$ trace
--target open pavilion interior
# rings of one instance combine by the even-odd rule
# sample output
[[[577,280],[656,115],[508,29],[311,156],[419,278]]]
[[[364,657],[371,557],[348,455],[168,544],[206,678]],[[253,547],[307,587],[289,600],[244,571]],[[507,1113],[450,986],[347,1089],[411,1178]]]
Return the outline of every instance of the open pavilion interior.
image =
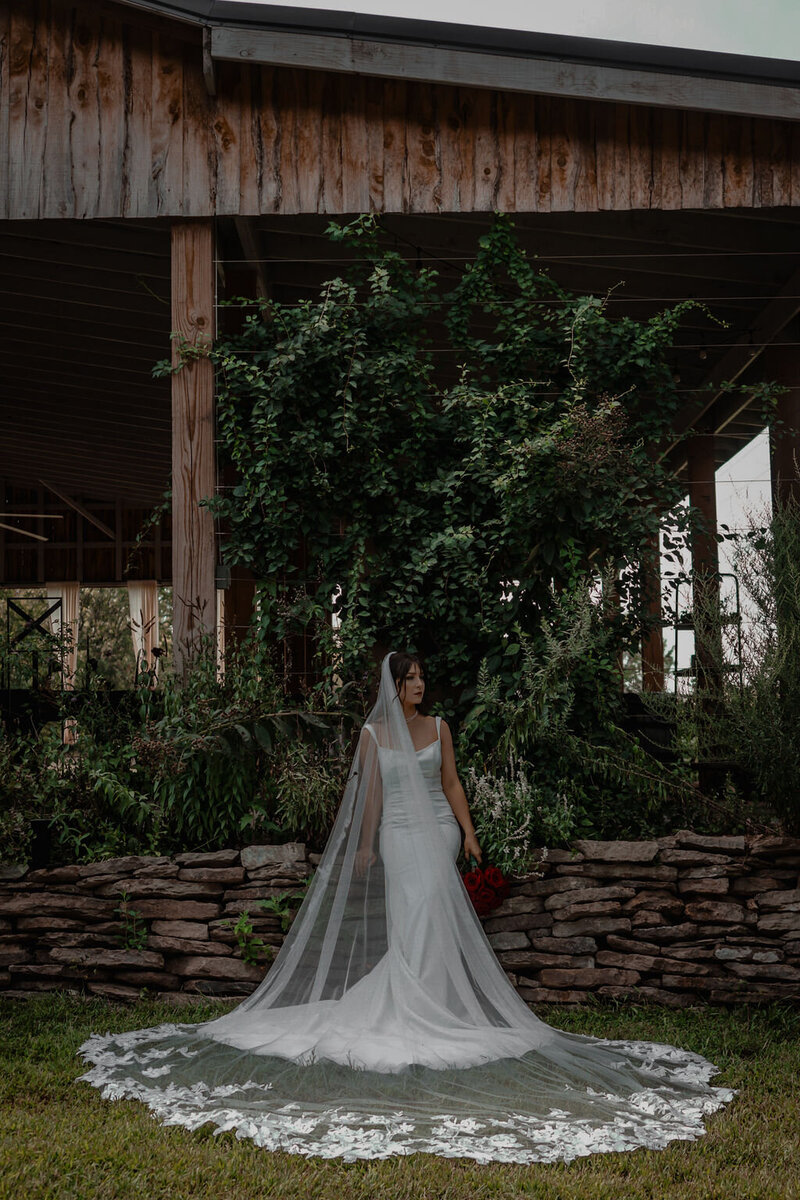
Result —
[[[171,520],[165,514],[141,531],[169,487],[171,464],[170,378],[153,379],[152,365],[170,355],[170,221],[132,220],[5,221],[0,227],[0,316],[6,331],[0,347],[0,371],[6,398],[0,410],[0,466],[4,514],[0,519],[0,588],[36,588],[52,580],[76,580],[83,586],[119,586],[136,579],[169,584],[171,577]],[[797,419],[800,288],[800,210],[776,209],[519,214],[513,217],[521,244],[564,288],[607,297],[611,313],[642,318],[685,298],[705,304],[684,319],[673,355],[674,372],[685,404],[680,421],[698,435],[672,452],[672,464],[713,521],[713,474],[764,427],[760,403],[745,392],[734,396],[715,386],[730,378],[746,384],[775,378],[789,387],[784,411]],[[339,270],[346,252],[324,234],[330,217],[269,215],[215,219],[216,298],[259,292],[285,304],[315,297],[324,281]],[[473,212],[428,215],[387,214],[381,218],[384,239],[413,262],[436,267],[444,281],[457,281],[492,216]],[[785,454],[779,466],[786,487],[796,474]]]

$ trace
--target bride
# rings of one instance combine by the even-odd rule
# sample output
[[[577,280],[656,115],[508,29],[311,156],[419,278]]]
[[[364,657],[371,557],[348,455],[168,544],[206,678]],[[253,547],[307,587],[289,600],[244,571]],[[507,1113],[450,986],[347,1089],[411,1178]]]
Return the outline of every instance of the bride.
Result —
[[[81,1078],[100,1088],[106,1098],[140,1098],[164,1122],[194,1129],[208,1122],[268,1148],[352,1160],[421,1152],[517,1163],[561,1161],[596,1152],[662,1147],[674,1139],[694,1139],[704,1132],[703,1118],[732,1098],[731,1090],[708,1085],[717,1069],[697,1055],[665,1045],[604,1040],[562,1033],[539,1020],[515,992],[490,948],[455,865],[463,839],[466,854],[481,857],[445,721],[420,713],[425,684],[419,658],[401,651],[383,660],[378,698],[362,731],[337,820],[305,900],[273,966],[257,990],[229,1014],[201,1025],[169,1024],[119,1035],[93,1035],[78,1051],[93,1067]]]

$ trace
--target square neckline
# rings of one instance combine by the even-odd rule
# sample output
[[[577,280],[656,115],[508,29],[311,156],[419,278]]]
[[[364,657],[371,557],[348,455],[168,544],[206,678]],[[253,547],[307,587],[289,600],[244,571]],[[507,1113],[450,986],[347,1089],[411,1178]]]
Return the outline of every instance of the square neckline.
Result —
[[[433,741],[418,749],[415,748],[415,754],[417,755],[440,742],[440,731],[441,719],[440,715],[435,717],[436,727],[436,737]]]

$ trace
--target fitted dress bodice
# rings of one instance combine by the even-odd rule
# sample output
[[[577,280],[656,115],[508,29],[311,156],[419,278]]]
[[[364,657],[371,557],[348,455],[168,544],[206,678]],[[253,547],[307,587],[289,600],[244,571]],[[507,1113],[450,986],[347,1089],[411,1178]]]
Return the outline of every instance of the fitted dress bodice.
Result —
[[[445,838],[448,851],[453,858],[457,858],[461,842],[460,828],[442,787],[441,717],[436,717],[436,740],[416,751],[416,760],[423,778],[436,821]],[[386,849],[386,839],[390,831],[409,831],[410,824],[413,820],[403,790],[407,785],[407,773],[404,753],[378,745],[382,787],[381,845]]]

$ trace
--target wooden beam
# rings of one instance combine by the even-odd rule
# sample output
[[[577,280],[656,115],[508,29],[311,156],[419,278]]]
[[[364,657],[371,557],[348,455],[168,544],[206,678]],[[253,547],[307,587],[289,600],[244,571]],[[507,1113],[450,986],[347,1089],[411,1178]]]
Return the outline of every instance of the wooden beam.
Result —
[[[758,315],[748,330],[739,336],[737,343],[723,355],[708,374],[702,386],[707,390],[700,400],[684,407],[676,416],[676,428],[682,434],[708,416],[724,393],[724,384],[738,380],[763,352],[766,347],[800,313],[800,268],[792,274],[775,298]],[[749,406],[750,398],[738,394],[714,423],[714,433],[720,432]],[[662,458],[680,451],[682,458],[674,463],[676,471],[682,471],[687,465],[686,454],[679,440],[675,440],[662,452]]]
[[[663,108],[697,110],[791,120],[800,119],[800,95],[796,88],[683,74],[505,54],[470,51],[443,46],[372,41],[347,36],[222,27],[212,29],[211,54],[217,59],[472,87],[653,106]]]
[[[176,673],[184,675],[204,636],[213,635],[216,627],[215,544],[213,518],[200,501],[214,496],[216,480],[214,437],[214,376],[211,361],[202,355],[183,364],[172,376],[172,477],[173,521],[172,550],[173,592],[173,649]],[[214,238],[211,220],[177,220],[172,226],[172,330],[194,348],[209,347],[214,337]],[[180,345],[173,339],[173,366],[180,366]]]
[[[93,514],[81,504],[51,484],[44,480],[40,480],[40,483],[81,516],[114,541],[116,534],[112,529]]]
[[[31,538],[41,542],[46,542],[50,539],[42,535],[28,531],[0,521],[0,529],[9,530],[22,535],[22,536]]]
[[[784,504],[791,500],[800,502],[800,359],[796,347],[769,347],[765,356],[765,376],[789,389],[778,397],[776,413],[779,422],[770,434],[770,458],[773,505]]]
[[[689,500],[694,519],[691,541],[696,676],[698,689],[708,691],[718,688],[722,659],[722,646],[720,624],[720,589],[717,532],[717,512],[715,482],[716,454],[713,433],[695,433],[688,441]]]

